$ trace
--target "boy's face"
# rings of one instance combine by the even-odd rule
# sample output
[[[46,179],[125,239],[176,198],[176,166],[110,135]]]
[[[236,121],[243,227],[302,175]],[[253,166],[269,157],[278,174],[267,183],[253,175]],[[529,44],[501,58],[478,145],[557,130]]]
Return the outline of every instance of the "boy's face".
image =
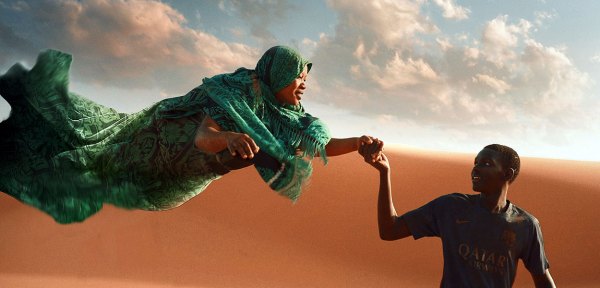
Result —
[[[507,181],[506,174],[502,165],[501,154],[494,150],[488,149],[484,149],[475,157],[474,166],[471,173],[472,189],[477,192],[486,193],[496,193],[502,188]]]

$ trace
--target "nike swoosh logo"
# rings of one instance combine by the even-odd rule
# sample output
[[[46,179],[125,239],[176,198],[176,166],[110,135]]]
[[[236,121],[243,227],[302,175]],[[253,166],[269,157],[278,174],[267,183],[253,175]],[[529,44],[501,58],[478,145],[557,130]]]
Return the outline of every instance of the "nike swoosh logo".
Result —
[[[471,222],[470,220],[464,220],[456,219],[456,224],[463,224]]]

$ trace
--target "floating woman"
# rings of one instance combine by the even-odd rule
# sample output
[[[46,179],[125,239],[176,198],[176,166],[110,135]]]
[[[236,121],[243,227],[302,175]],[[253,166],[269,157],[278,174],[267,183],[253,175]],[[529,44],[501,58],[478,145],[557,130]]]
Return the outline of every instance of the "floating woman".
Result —
[[[315,157],[326,158],[356,151],[361,145],[373,143],[374,138],[366,136],[333,140],[324,123],[306,112],[300,102],[306,86],[305,82],[312,65],[289,47],[275,46],[265,52],[254,69],[239,68],[235,72],[204,79],[202,84],[183,96],[163,100],[148,108],[133,114],[120,113],[68,91],[68,77],[72,56],[59,51],[49,50],[40,54],[34,67],[30,71],[17,63],[0,78],[0,93],[12,107],[9,119],[0,123],[0,190],[49,214],[59,223],[81,222],[100,210],[105,202],[125,209],[164,210],[179,206],[206,189],[209,184],[231,170],[253,165],[271,189],[295,202],[312,172],[311,160]]]

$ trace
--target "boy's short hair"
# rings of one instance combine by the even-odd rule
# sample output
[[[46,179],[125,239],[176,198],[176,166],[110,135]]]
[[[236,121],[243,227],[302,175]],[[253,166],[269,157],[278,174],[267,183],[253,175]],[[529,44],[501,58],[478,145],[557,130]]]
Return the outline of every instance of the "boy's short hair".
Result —
[[[519,173],[520,169],[520,160],[519,156],[515,150],[507,146],[499,144],[491,144],[484,147],[484,149],[490,149],[496,151],[500,153],[502,157],[502,164],[504,169],[512,168],[515,171],[512,177],[509,181],[510,184],[516,179]]]

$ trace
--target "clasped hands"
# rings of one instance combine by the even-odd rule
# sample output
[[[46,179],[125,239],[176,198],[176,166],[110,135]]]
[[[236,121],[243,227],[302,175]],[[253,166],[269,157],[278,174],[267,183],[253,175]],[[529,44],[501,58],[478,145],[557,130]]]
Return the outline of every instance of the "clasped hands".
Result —
[[[366,162],[377,169],[381,171],[388,171],[390,167],[387,157],[383,153],[384,141],[372,137],[364,136],[360,138],[367,137],[371,139],[364,139],[364,141],[361,141],[359,145],[358,152],[363,157],[365,162]]]
[[[382,152],[384,146],[384,142],[374,137],[364,135],[359,138],[358,153],[363,157],[366,162],[370,163],[374,163],[380,160],[383,154]]]

